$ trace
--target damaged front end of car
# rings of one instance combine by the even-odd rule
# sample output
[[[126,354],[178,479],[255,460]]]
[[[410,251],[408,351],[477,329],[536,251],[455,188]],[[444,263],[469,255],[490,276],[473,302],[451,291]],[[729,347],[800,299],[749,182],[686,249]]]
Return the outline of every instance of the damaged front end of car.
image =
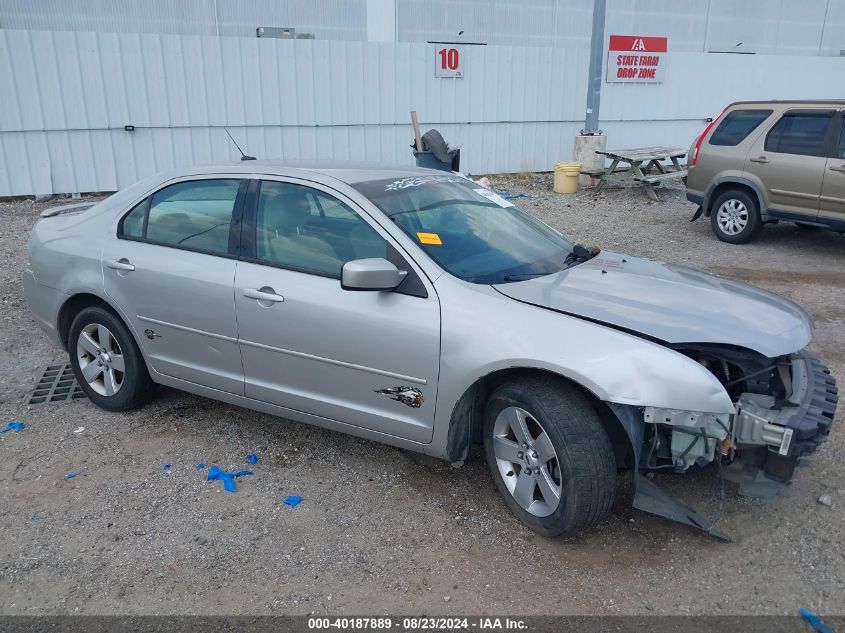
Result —
[[[642,474],[652,471],[686,472],[690,469],[715,466],[720,479],[737,482],[740,494],[758,497],[773,497],[789,483],[800,460],[813,452],[829,435],[838,399],[836,381],[824,365],[804,351],[773,358],[745,349],[713,344],[676,344],[669,347],[701,364],[717,378],[734,403],[734,413],[721,415],[701,412],[610,404],[611,408],[624,427],[632,445],[636,487],[634,507],[704,530],[719,538],[729,538],[713,528],[718,517],[709,519],[666,493]]]

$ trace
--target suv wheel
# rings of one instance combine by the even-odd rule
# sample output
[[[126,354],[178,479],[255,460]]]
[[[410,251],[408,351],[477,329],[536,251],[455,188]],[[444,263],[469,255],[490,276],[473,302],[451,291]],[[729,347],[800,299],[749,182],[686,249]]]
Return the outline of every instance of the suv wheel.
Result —
[[[506,383],[493,392],[486,406],[484,435],[485,453],[496,484],[510,509],[529,527],[546,536],[569,535],[591,526],[608,514],[614,499],[616,486],[616,465],[614,452],[600,417],[581,392],[561,380],[533,377]]]
[[[753,196],[743,190],[733,189],[723,193],[713,202],[711,214],[711,227],[716,236],[723,241],[735,244],[748,243],[762,228],[762,224],[757,203]]]
[[[68,346],[71,365],[80,386],[90,400],[99,407],[111,411],[122,411],[136,408],[144,403],[155,389],[141,353],[134,339],[122,321],[111,312],[101,307],[89,307],[80,311],[71,324]]]

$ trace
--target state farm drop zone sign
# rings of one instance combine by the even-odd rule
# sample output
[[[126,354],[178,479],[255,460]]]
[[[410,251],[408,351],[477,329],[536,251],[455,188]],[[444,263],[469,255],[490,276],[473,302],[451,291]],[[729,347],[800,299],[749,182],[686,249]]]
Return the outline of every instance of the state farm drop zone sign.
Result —
[[[664,81],[668,57],[667,53],[668,37],[654,37],[611,35],[609,44],[606,80],[608,82],[639,83],[660,83]]]

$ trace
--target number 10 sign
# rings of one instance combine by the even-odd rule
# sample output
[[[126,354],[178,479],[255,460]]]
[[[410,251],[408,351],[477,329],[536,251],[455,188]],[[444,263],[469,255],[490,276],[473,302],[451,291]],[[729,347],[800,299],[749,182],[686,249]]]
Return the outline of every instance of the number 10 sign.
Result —
[[[442,78],[462,78],[464,75],[464,47],[459,45],[441,44],[435,44],[435,77]]]

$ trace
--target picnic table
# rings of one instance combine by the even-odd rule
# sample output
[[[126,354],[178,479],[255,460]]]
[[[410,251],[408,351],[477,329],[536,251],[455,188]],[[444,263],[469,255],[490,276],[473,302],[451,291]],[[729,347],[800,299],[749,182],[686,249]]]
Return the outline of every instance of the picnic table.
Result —
[[[658,200],[655,188],[661,183],[668,180],[682,178],[687,175],[687,170],[682,167],[679,160],[687,154],[687,149],[660,146],[644,148],[596,151],[597,154],[603,155],[611,159],[611,165],[601,173],[600,181],[596,187],[596,191],[601,190],[607,182],[608,177],[616,173],[631,171],[635,174],[632,179],[641,185],[652,200]],[[661,161],[671,160],[672,169],[665,169],[670,165],[663,165]],[[618,169],[619,162],[627,163],[629,167]]]

